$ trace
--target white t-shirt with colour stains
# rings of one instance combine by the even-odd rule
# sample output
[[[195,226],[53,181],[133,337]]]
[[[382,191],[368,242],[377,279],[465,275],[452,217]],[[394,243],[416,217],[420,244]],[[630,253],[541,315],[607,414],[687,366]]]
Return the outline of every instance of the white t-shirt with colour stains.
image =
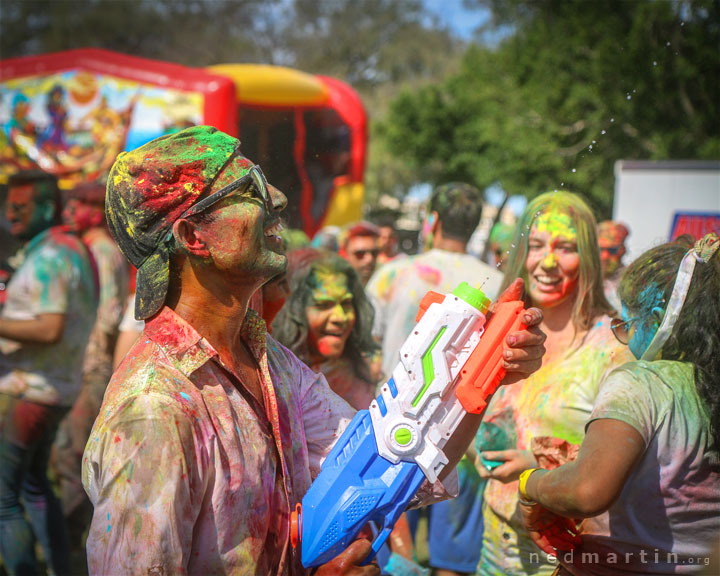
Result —
[[[717,573],[710,569],[719,558],[710,558],[712,545],[716,550],[720,539],[720,464],[717,452],[710,452],[711,437],[709,415],[696,389],[692,364],[673,361],[633,361],[613,371],[602,386],[589,421],[605,418],[620,420],[636,429],[645,441],[646,450],[632,471],[619,498],[606,513],[585,520],[582,527],[583,545],[573,553],[573,564],[567,567],[574,574],[610,575],[617,576],[641,573],[664,574]]]

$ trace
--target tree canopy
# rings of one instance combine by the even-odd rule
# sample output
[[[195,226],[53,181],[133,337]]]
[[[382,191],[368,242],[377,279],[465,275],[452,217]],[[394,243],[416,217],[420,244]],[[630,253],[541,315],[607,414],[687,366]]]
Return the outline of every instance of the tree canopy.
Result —
[[[483,188],[498,183],[507,193],[531,196],[557,187],[583,192],[603,217],[609,215],[613,186],[613,165],[616,159],[703,159],[720,157],[720,0],[464,0],[468,9],[489,10],[493,19],[472,43],[459,38],[428,11],[428,0],[136,0],[129,2],[108,0],[3,0],[0,15],[0,56],[4,58],[91,46],[195,66],[227,62],[256,62],[285,65],[346,80],[361,93],[372,121],[366,191],[371,199],[381,192],[402,196],[413,183],[464,180]]]
[[[513,31],[494,48],[476,45],[465,52],[460,69],[441,83],[402,94],[391,103],[390,112],[380,131],[391,153],[410,163],[420,178],[435,183],[451,180],[465,180],[484,188],[497,183],[509,194],[522,194],[531,197],[548,190],[563,188],[585,194],[601,216],[609,216],[613,191],[613,165],[617,159],[703,159],[720,157],[720,120],[717,104],[720,100],[720,3],[715,0],[670,1],[666,0],[618,1],[539,0],[532,2],[493,0],[489,3],[498,26],[513,23]]]

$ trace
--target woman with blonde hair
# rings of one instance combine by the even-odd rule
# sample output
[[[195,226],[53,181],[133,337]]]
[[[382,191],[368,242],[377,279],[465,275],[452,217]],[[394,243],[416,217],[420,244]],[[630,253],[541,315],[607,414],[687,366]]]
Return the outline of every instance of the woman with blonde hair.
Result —
[[[517,277],[523,278],[526,286],[525,303],[542,309],[544,317],[541,327],[547,336],[542,368],[523,381],[499,389],[489,406],[477,438],[480,474],[488,479],[485,495],[484,513],[485,529],[479,571],[481,575],[551,574],[556,567],[535,546],[522,525],[517,495],[519,474],[525,469],[535,467],[552,468],[574,458],[584,435],[584,429],[604,375],[631,357],[614,339],[610,326],[612,309],[604,296],[596,234],[596,222],[588,206],[579,195],[557,191],[544,194],[531,201],[521,217],[513,242],[515,247],[507,264],[504,288]]]

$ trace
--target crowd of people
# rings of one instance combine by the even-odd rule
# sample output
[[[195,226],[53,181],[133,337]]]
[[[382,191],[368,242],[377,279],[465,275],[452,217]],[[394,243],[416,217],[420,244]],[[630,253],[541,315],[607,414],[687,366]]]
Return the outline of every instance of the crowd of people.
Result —
[[[86,183],[61,192],[55,177],[41,171],[20,172],[10,177],[5,210],[10,232],[22,247],[1,266],[8,276],[0,303],[0,559],[7,574],[93,574],[305,574],[299,551],[290,546],[290,515],[356,411],[368,408],[400,360],[400,348],[412,331],[422,298],[429,290],[446,294],[465,281],[493,300],[524,300],[526,328],[510,334],[503,346],[505,377],[483,415],[469,415],[444,449],[450,464],[437,482],[423,485],[372,564],[364,565],[372,535],[364,534],[314,574],[550,575],[711,574],[720,567],[720,242],[715,234],[661,244],[623,266],[628,229],[620,222],[599,222],[580,194],[550,191],[530,201],[514,227],[498,223],[488,238],[487,263],[466,251],[482,215],[483,194],[467,183],[437,185],[427,202],[419,255],[399,254],[396,232],[388,219],[323,229],[313,239],[282,226],[286,198],[241,151],[239,140],[203,125],[170,134],[117,157],[106,183]],[[427,569],[418,565],[417,549],[427,549]]]

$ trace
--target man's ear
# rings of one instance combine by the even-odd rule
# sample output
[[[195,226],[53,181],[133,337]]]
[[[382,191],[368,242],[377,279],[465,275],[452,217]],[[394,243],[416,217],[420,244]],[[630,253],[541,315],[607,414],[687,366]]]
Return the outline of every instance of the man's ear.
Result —
[[[174,222],[172,230],[176,244],[187,254],[202,258],[210,258],[210,253],[203,234],[201,230],[191,221],[183,218]]]

